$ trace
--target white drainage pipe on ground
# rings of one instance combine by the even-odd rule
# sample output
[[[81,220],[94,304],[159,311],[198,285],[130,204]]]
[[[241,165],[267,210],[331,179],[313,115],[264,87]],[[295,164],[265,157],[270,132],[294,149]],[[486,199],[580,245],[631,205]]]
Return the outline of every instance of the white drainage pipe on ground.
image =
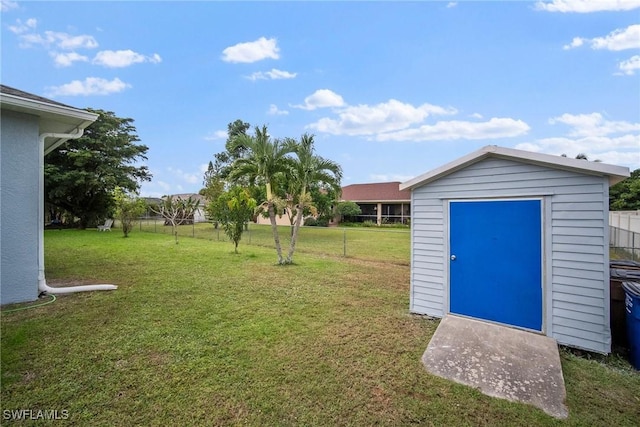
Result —
[[[58,133],[46,133],[40,134],[39,139],[39,200],[38,223],[39,228],[38,237],[38,288],[40,292],[45,292],[51,294],[63,294],[88,291],[111,290],[117,289],[117,286],[109,284],[86,285],[78,286],[55,288],[47,285],[44,272],[44,156],[45,138],[74,139],[81,137],[84,133],[84,129],[78,128],[76,132],[68,134]]]

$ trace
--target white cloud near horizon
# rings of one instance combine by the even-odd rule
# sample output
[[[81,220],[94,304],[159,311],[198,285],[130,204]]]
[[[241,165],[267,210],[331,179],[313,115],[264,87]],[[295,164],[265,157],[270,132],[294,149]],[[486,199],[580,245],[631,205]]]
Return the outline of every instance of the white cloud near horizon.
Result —
[[[454,140],[462,139],[471,140],[491,139],[500,138],[507,138],[525,135],[530,129],[529,125],[523,121],[510,118],[491,118],[490,120],[482,122],[458,121],[459,120],[443,121],[439,121],[432,125],[423,125],[419,127],[379,134],[374,138],[378,141],[431,141]]]
[[[387,174],[370,174],[369,179],[373,182],[397,182],[395,181],[403,182],[407,181],[415,177],[414,175],[410,175],[396,174],[391,173]]]
[[[288,115],[289,113],[289,111],[285,110],[281,110],[274,104],[270,104],[269,109],[267,112],[268,115]]]
[[[317,131],[336,135],[365,136],[403,130],[411,126],[422,122],[431,115],[445,115],[456,114],[458,110],[451,108],[446,108],[426,103],[417,107],[391,98],[389,101],[370,106],[365,104],[337,109],[337,118],[325,117],[307,126]]]
[[[604,136],[612,134],[629,132],[640,131],[640,123],[631,123],[623,121],[612,121],[604,119],[601,113],[593,113],[587,114],[570,114],[566,113],[560,116],[548,119],[549,124],[554,124],[561,123],[570,126],[570,130],[567,135],[573,137]]]
[[[459,4],[456,2],[452,1],[448,3],[446,7],[449,8],[453,8],[457,6]]]
[[[208,135],[204,137],[205,140],[212,141],[224,139],[226,140],[228,133],[226,130],[217,130]]]
[[[291,107],[307,110],[314,110],[318,108],[339,107],[346,105],[342,97],[342,96],[328,89],[320,89],[315,91],[312,95],[308,96],[304,99],[304,104],[300,105],[291,105]]]
[[[259,39],[252,42],[239,43],[228,47],[223,50],[222,60],[226,62],[237,63],[251,63],[270,58],[273,59],[279,59],[279,49],[275,38],[266,39],[265,37],[260,37]]]
[[[586,43],[590,44],[590,47],[595,50],[602,50],[617,51],[640,48],[640,24],[635,24],[623,29],[617,29],[602,37],[597,37],[590,39],[579,37],[575,37],[570,44],[563,46],[563,49],[568,50],[582,46]]]
[[[549,119],[550,125],[561,124],[570,126],[566,136],[545,138],[525,143],[518,144],[515,148],[536,152],[540,152],[557,155],[564,154],[572,158],[580,153],[584,153],[592,160],[598,159],[607,163],[624,165],[634,168],[640,167],[640,123],[607,120],[599,112],[589,114],[566,114]]]
[[[296,77],[298,73],[293,73],[285,71],[279,70],[274,68],[269,71],[263,72],[255,72],[245,78],[253,81],[260,80],[268,80],[287,79],[291,79]]]
[[[634,75],[636,71],[640,70],[640,55],[635,55],[627,60],[620,62],[618,65],[620,72],[619,74],[628,75]]]
[[[116,51],[110,50],[105,50],[97,53],[92,62],[94,64],[110,68],[120,68],[127,67],[133,64],[138,63],[150,62],[151,63],[160,63],[162,60],[160,56],[156,53],[150,56],[140,54],[131,50],[120,50]]]
[[[540,11],[568,13],[587,13],[609,11],[629,11],[640,7],[640,0],[554,0],[550,2],[544,1],[537,1],[533,9]]]
[[[194,173],[184,172],[183,170],[169,166],[167,169],[172,175],[186,183],[191,184],[195,184],[202,181],[202,177]],[[181,189],[182,187],[178,184],[177,188]]]
[[[95,77],[89,77],[84,79],[84,81],[79,80],[75,80],[69,83],[58,86],[47,87],[47,96],[51,97],[62,96],[77,96],[106,95],[121,92],[133,86],[124,82],[117,78],[111,80]]]

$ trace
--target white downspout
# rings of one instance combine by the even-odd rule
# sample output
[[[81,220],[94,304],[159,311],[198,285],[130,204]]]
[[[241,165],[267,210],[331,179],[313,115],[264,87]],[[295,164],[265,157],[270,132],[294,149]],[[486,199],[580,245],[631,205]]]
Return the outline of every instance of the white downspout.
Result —
[[[78,128],[75,133],[66,134],[60,133],[44,133],[39,135],[39,177],[38,192],[39,196],[38,213],[38,286],[39,292],[44,292],[52,294],[62,294],[86,291],[103,290],[115,290],[118,286],[107,284],[91,285],[57,288],[49,287],[46,283],[44,268],[45,267],[44,250],[44,154],[45,138],[59,138],[74,139],[79,138],[84,134],[84,129]]]

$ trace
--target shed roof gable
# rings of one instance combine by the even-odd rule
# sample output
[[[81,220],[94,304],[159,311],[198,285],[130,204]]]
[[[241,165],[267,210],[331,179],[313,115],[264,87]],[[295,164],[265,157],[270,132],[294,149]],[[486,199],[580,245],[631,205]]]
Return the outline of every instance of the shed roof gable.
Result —
[[[490,145],[473,152],[403,183],[399,185],[400,190],[410,190],[428,184],[452,173],[465,168],[470,165],[491,157],[507,159],[521,162],[534,164],[546,167],[571,171],[591,175],[608,176],[610,186],[630,176],[629,168],[602,163],[532,152]]]

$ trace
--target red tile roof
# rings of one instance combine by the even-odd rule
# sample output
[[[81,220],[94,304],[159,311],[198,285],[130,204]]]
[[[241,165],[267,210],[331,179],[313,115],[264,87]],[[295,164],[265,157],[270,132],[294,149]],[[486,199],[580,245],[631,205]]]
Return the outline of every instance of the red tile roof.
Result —
[[[341,199],[345,201],[363,202],[366,201],[376,202],[391,201],[404,201],[409,202],[411,198],[411,192],[408,190],[400,191],[399,188],[400,182],[388,182],[384,183],[352,184],[342,188],[342,195]]]

